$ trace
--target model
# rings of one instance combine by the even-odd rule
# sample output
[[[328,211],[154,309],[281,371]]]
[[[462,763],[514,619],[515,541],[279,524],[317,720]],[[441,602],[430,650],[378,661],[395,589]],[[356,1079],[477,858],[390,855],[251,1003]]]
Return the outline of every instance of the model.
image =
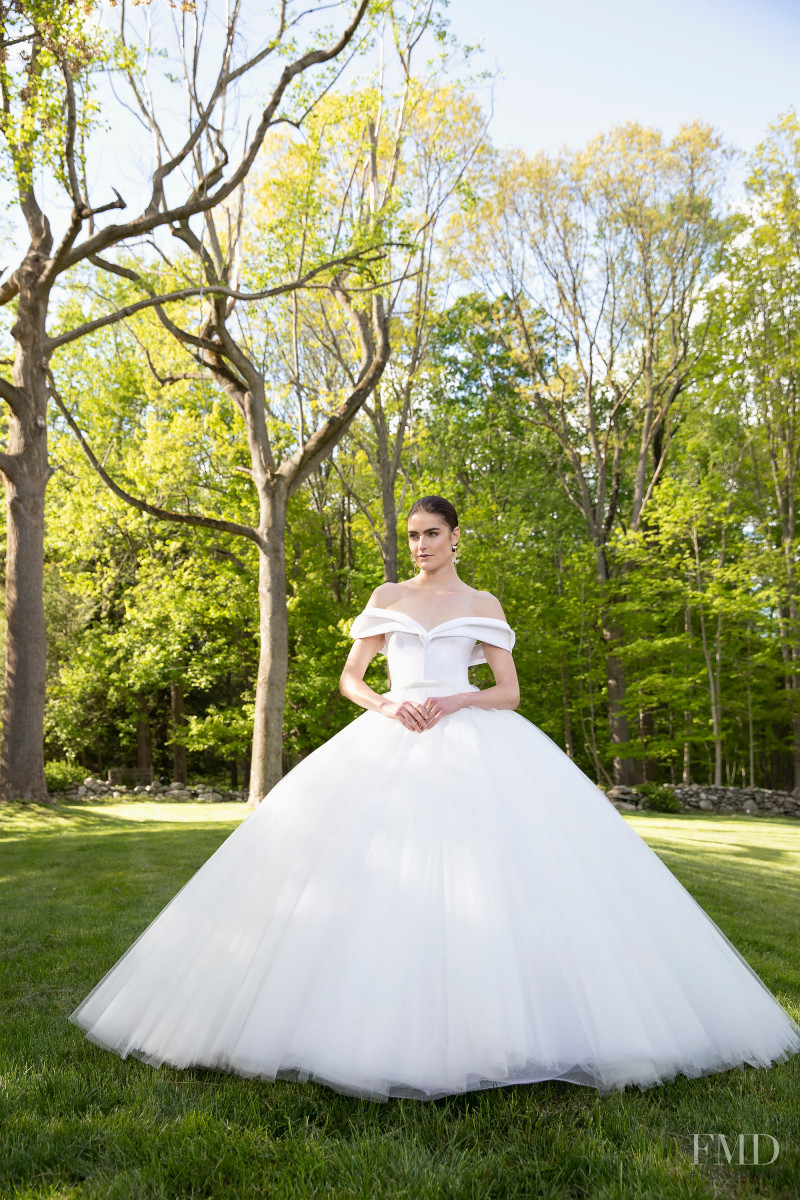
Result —
[[[515,638],[497,599],[462,582],[454,565],[460,532],[454,508],[439,496],[417,500],[408,517],[409,550],[419,573],[405,582],[381,585],[351,627],[354,644],[342,674],[340,690],[367,711],[289,771],[165,907],[69,1017],[99,1046],[159,1066],[201,1066],[270,1079],[314,1080],[344,1093],[382,1100],[396,1096],[431,1099],[481,1088],[561,1080],[607,1092],[750,1066],[763,1069],[800,1051],[800,1027],[707,914],[601,792],[545,734],[515,711],[519,694],[512,652]],[[381,695],[363,683],[367,664],[381,652],[388,658],[391,690]],[[486,661],[494,673],[495,685],[481,690],[468,681],[468,667]]]

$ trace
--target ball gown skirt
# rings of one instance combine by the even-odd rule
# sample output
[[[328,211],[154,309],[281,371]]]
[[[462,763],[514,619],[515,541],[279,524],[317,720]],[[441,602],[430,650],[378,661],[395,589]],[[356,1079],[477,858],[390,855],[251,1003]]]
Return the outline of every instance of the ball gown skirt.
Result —
[[[742,1067],[766,1068],[800,1051],[800,1027],[714,922],[598,789],[540,729],[513,710],[464,708],[419,734],[378,713],[366,711],[296,766],[245,819],[148,926],[69,1017],[97,1045],[155,1066],[207,1067],[265,1079],[315,1080],[349,1096],[432,1099],[482,1088],[555,1080],[593,1087],[603,1094]],[[481,641],[513,649],[514,633],[503,620],[463,617],[428,630],[403,613],[368,606],[352,625],[353,637],[383,633],[394,698],[449,694],[469,689],[467,666],[484,660]]]

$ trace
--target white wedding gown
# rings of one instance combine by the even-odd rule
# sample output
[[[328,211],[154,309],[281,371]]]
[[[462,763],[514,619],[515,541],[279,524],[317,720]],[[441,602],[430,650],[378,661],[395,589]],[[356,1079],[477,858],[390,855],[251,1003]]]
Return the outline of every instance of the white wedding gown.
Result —
[[[420,734],[368,710],[296,766],[245,819],[157,916],[68,1018],[101,1047],[159,1066],[219,1068],[246,1076],[317,1081],[350,1095],[428,1099],[488,1087],[552,1080],[591,1086],[606,1094],[633,1083],[643,1089],[684,1075],[693,1078],[739,1066],[767,1067],[800,1051],[800,1028],[718,927],[598,789],[540,729],[513,710],[465,708]],[[470,690],[467,667],[485,660],[479,641],[512,649],[515,635],[504,620],[460,617],[428,630],[401,612],[367,607],[351,626],[353,638],[384,633],[393,698],[430,696]]]

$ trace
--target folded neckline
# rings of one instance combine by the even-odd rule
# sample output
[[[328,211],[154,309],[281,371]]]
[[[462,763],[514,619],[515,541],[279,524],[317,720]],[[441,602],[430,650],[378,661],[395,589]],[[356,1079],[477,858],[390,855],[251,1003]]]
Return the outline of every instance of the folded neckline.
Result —
[[[510,625],[505,620],[482,616],[463,616],[450,619],[427,628],[408,614],[396,609],[386,609],[374,606],[365,606],[364,614],[376,613],[406,620],[415,625],[424,632],[428,634],[450,625],[464,622],[469,624],[482,623],[489,623],[511,630]]]

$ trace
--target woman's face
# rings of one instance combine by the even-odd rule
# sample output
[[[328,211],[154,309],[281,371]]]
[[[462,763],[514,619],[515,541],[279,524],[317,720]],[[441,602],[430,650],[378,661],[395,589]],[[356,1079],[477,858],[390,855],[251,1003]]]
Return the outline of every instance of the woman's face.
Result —
[[[436,514],[418,511],[410,516],[408,522],[408,531],[409,547],[414,562],[421,571],[435,570],[452,561],[453,555],[452,546],[458,539],[458,527],[452,531],[444,518]]]

